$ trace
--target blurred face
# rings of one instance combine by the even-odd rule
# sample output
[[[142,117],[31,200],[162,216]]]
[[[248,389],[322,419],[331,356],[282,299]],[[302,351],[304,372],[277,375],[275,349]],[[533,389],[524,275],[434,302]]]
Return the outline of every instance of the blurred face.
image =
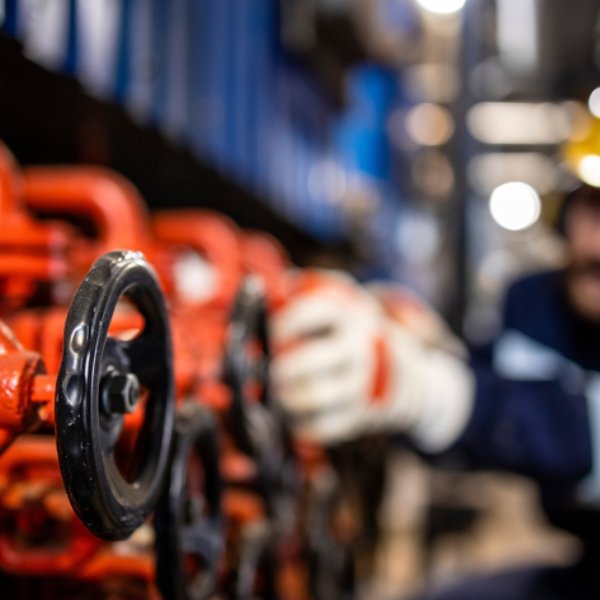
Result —
[[[565,225],[569,255],[569,265],[567,271],[567,290],[570,301],[575,310],[584,318],[590,321],[600,323],[600,190],[583,189],[580,195],[574,198],[568,210]]]

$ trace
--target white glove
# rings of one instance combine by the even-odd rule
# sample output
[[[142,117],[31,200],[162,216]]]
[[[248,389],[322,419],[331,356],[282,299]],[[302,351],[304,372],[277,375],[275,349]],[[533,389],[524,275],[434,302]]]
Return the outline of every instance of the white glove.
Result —
[[[294,276],[293,287],[296,291],[292,300],[276,313],[272,323],[276,354],[273,366],[274,383],[280,401],[293,420],[298,435],[309,440],[329,444],[344,441],[372,432],[407,432],[424,450],[438,451],[451,444],[460,434],[469,415],[473,392],[472,376],[463,359],[448,351],[448,347],[460,346],[442,325],[444,335],[436,336],[446,343],[434,344],[391,317],[384,305],[349,277],[337,272],[304,271]],[[434,315],[428,309],[416,313]],[[424,329],[429,335],[433,329],[429,326]]]

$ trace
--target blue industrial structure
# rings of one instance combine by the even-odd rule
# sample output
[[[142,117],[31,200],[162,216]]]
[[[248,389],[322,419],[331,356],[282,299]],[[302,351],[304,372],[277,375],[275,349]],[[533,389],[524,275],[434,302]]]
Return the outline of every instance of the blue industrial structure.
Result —
[[[170,139],[189,148],[203,160],[264,199],[286,217],[324,241],[344,238],[355,224],[349,223],[352,196],[367,188],[373,203],[365,227],[374,232],[371,250],[383,271],[391,264],[400,206],[398,183],[392,183],[391,152],[385,124],[399,97],[399,79],[393,70],[362,63],[349,71],[347,101],[343,109],[335,108],[310,70],[298,64],[282,49],[279,37],[279,2],[275,0],[125,0],[57,0],[43,5],[23,0],[4,0],[2,31],[23,41],[25,52],[47,67],[76,76],[92,94],[124,105],[139,123],[160,128]],[[48,33],[54,44],[39,41],[40,32]]]

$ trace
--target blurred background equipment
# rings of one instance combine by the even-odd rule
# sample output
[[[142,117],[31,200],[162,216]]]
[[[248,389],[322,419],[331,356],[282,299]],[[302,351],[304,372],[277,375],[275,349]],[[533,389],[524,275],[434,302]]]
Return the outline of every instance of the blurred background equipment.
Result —
[[[348,267],[360,275],[398,279],[415,287],[446,313],[456,329],[478,336],[493,329],[500,288],[515,275],[512,264],[554,263],[559,252],[543,224],[556,199],[570,184],[559,168],[559,146],[571,138],[584,136],[588,121],[584,104],[597,111],[597,52],[595,36],[598,8],[595,0],[579,0],[575,11],[554,0],[418,0],[288,0],[177,2],[143,1],[3,0],[0,15],[3,34],[0,79],[10,94],[2,94],[0,134],[23,163],[87,161],[115,168],[133,180],[151,205],[207,206],[227,213],[243,225],[266,229],[280,238],[298,262]],[[541,222],[535,217],[516,237],[489,215],[488,201],[494,189],[511,181],[530,185],[542,198]],[[409,223],[423,231],[414,244]],[[593,171],[593,158],[587,158],[587,171]],[[500,271],[487,267],[504,264]]]
[[[211,409],[223,409],[224,389],[244,387],[246,359],[267,360],[268,349],[252,331],[241,342],[225,336],[242,276],[252,273],[263,277],[264,302],[271,309],[286,298],[280,275],[291,264],[345,268],[363,280],[375,278],[399,282],[417,290],[447,317],[455,331],[473,342],[485,342],[497,329],[505,285],[525,271],[562,264],[564,247],[556,227],[562,197],[581,181],[600,188],[600,0],[171,0],[0,0],[0,137],[23,166],[22,182],[7,184],[0,155],[0,314],[52,375],[59,372],[61,335],[67,303],[98,256],[119,247],[141,246],[161,276],[168,299],[177,298],[186,310],[173,334],[177,365],[186,365],[186,338],[194,333],[202,338],[200,382],[182,367],[178,385],[208,398]],[[482,481],[429,471],[402,452],[385,460],[402,464],[406,484],[391,478],[378,511],[381,523],[368,529],[386,531],[377,555],[348,570],[347,549],[331,525],[341,590],[358,573],[369,594],[408,593],[424,579],[537,556],[563,558],[574,551],[571,541],[549,530],[534,511],[531,490],[519,480],[484,475]],[[282,458],[274,475],[254,477],[247,467],[255,462],[264,470],[269,448],[257,448],[245,426],[271,413],[242,406],[234,418],[243,449],[231,446],[222,476],[237,491],[213,501],[212,525],[226,512],[238,524],[225,544],[229,559],[246,542],[244,557],[260,574],[257,585],[264,594],[273,570],[265,524],[281,526],[267,493],[247,511],[247,488],[263,488],[290,465]],[[311,475],[303,502],[310,519],[331,524],[322,507],[337,503],[337,517],[346,524],[340,490],[356,448],[336,461],[303,448],[302,464]],[[48,504],[46,490],[62,486],[55,455],[42,466],[49,486],[42,494],[9,496],[11,510]],[[150,541],[143,539],[130,564],[148,579]],[[523,517],[512,540],[498,535],[511,517],[502,507],[507,501]],[[296,538],[283,536],[287,566],[294,563]],[[234,373],[221,381],[221,361],[227,353]],[[277,499],[285,500],[292,484],[276,480]],[[152,213],[151,217],[121,175],[136,185]],[[55,166],[91,164],[85,171],[59,171]],[[180,444],[192,444],[193,432],[176,431]],[[254,400],[267,400],[266,391],[250,384]],[[99,580],[107,562],[82,576]],[[63,498],[49,512],[64,521]],[[243,587],[232,567],[227,585]],[[54,416],[43,413],[43,427],[51,431]],[[273,426],[284,443],[288,436],[276,419]],[[391,497],[407,510],[390,510]],[[288,582],[303,580],[292,567]],[[132,202],[107,201],[123,193]],[[487,489],[475,503],[473,489]]]

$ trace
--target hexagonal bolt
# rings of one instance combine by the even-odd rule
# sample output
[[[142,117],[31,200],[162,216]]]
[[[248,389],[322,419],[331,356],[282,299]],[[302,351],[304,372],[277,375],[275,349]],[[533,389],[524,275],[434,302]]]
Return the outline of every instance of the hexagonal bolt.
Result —
[[[119,414],[132,413],[140,397],[140,386],[138,378],[132,373],[124,374],[116,371],[112,371],[102,378],[101,385],[101,397],[105,411],[109,414]]]

